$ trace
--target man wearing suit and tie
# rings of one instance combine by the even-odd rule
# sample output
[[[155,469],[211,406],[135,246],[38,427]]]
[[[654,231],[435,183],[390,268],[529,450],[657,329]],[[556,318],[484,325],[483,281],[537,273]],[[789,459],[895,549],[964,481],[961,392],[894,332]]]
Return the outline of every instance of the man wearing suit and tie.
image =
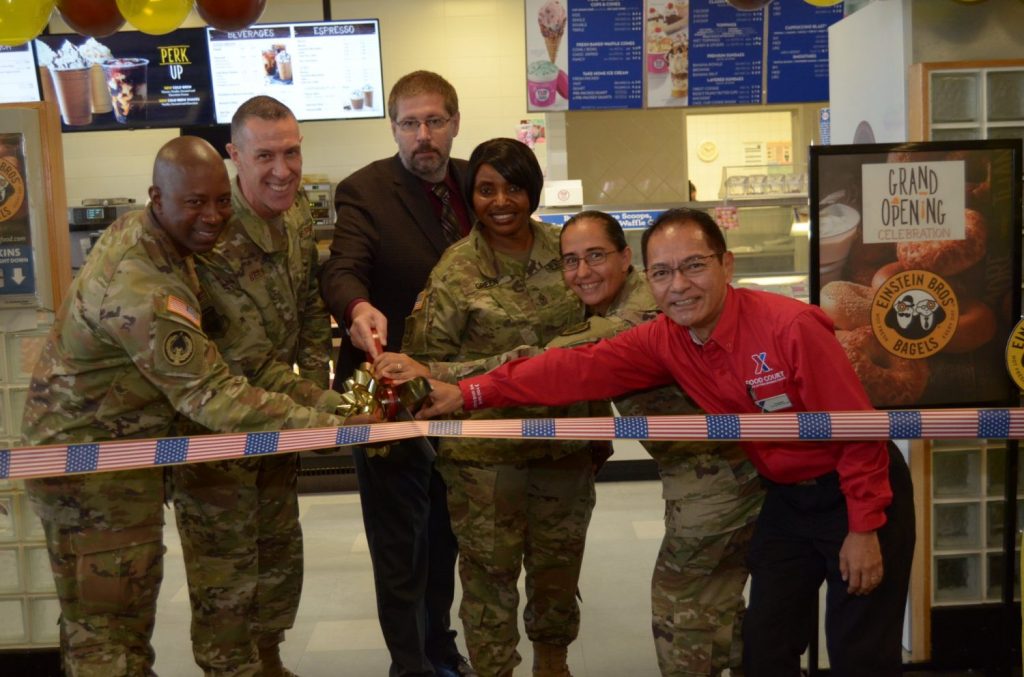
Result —
[[[335,197],[337,217],[330,258],[321,269],[321,290],[331,314],[349,330],[336,362],[336,389],[368,355],[375,358],[380,350],[400,351],[406,316],[412,312],[415,299],[445,247],[469,232],[472,212],[462,188],[468,163],[448,158],[460,121],[456,91],[443,77],[425,70],[404,75],[389,92],[388,115],[399,153],[361,168],[339,184]],[[454,677],[476,674],[458,652],[450,622],[457,545],[450,527],[444,482],[417,445],[408,441],[392,445],[386,457],[358,448],[353,451],[363,515],[374,574],[379,620],[392,660],[389,677],[422,676]]]

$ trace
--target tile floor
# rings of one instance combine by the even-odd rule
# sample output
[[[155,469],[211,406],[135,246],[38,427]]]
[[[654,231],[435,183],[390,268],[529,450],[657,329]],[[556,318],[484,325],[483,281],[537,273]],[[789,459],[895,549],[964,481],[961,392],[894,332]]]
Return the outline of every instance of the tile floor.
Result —
[[[592,520],[580,586],[583,602],[581,635],[570,648],[570,667],[575,677],[658,677],[649,624],[649,581],[663,530],[660,482],[599,482],[597,507]],[[303,677],[379,677],[387,674],[389,660],[377,620],[369,558],[357,493],[301,495],[300,502],[306,556],[304,586],[298,621],[282,646],[285,665]],[[189,636],[189,604],[180,547],[172,513],[168,511],[165,538],[168,550],[153,642],[157,653],[156,672],[163,677],[202,677],[192,659]],[[525,666],[532,664],[530,644],[524,637],[519,648]],[[517,674],[529,674],[528,668],[519,668]]]

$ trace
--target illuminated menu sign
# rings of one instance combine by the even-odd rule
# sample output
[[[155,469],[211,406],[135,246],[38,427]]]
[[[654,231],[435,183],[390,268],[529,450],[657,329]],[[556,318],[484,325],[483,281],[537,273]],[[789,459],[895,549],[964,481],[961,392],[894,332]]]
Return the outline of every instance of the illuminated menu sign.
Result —
[[[30,43],[17,46],[0,46],[0,82],[4,83],[0,90],[0,103],[13,103],[39,101],[40,97],[34,59]]]
[[[257,94],[270,95],[288,105],[299,120],[316,120],[384,117],[384,109],[379,22],[370,20],[291,24],[263,24],[239,31],[228,32],[207,28],[207,34],[217,123],[228,123],[240,104]]]

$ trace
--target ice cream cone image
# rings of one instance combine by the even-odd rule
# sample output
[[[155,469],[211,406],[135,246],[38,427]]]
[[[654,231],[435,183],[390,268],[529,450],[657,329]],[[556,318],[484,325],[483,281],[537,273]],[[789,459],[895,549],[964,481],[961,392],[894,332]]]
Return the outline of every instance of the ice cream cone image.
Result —
[[[558,35],[553,37],[545,37],[545,43],[550,61],[554,63],[556,61],[557,55],[562,39],[562,35]]]
[[[564,34],[567,17],[565,8],[556,0],[547,0],[538,11],[538,23],[541,33],[544,38],[547,51],[550,61],[554,63]]]

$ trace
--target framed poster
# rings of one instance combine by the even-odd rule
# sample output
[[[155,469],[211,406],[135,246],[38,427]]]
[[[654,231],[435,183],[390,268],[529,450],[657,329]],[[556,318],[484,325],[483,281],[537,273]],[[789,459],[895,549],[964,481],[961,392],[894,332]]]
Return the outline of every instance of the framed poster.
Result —
[[[1006,405],[1017,402],[1017,392],[1007,373],[1003,349],[1021,310],[1021,140],[997,140],[811,147],[810,155],[811,299],[833,319],[838,337],[875,406],[883,408]]]

